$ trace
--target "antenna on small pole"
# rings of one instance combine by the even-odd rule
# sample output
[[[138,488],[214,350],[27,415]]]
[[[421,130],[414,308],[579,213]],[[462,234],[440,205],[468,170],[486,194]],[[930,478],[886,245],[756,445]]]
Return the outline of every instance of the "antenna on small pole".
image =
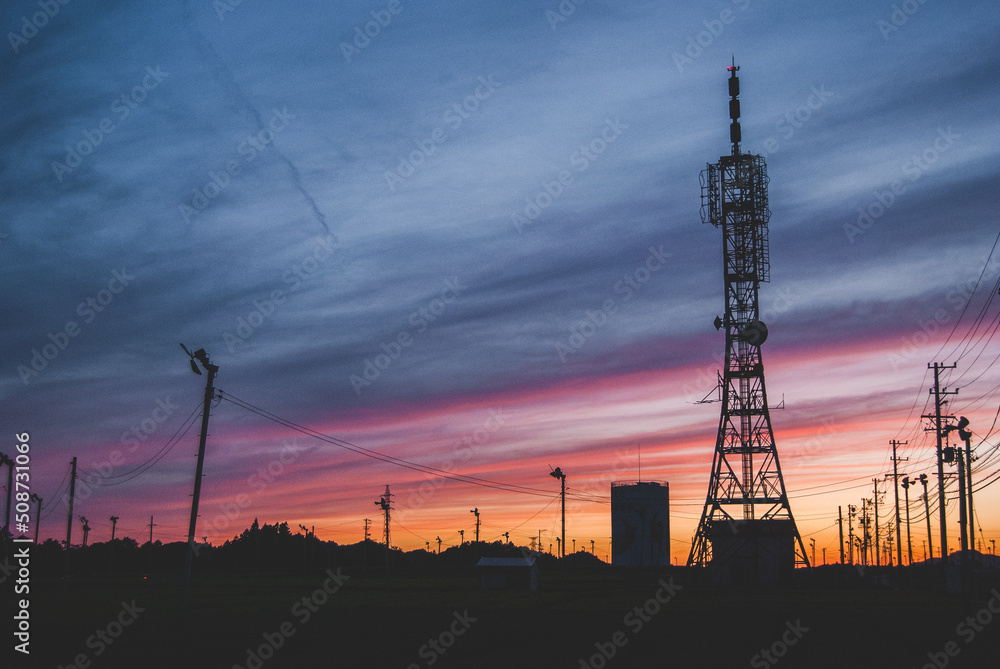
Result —
[[[739,79],[736,73],[741,69],[735,63],[735,58],[733,55],[732,64],[728,69],[731,74],[729,81],[729,93],[731,97],[729,105],[731,122],[730,131],[732,146],[732,155],[736,156],[740,154],[741,128],[740,124],[738,120],[740,116],[739,85]]]

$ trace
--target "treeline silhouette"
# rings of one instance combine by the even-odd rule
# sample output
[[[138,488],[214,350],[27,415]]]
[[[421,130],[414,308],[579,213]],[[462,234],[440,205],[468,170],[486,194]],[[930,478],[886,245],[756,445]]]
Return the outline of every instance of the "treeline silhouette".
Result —
[[[443,573],[470,572],[480,557],[535,557],[543,568],[562,562],[569,566],[608,566],[590,553],[580,552],[559,560],[547,553],[537,553],[526,548],[503,542],[470,542],[436,551],[436,544],[432,544],[432,551],[421,549],[406,552],[394,547],[387,557],[385,546],[370,540],[352,544],[344,544],[320,540],[312,534],[292,533],[288,522],[260,525],[256,518],[252,525],[222,545],[196,544],[193,572],[199,574],[268,575],[305,575],[320,574],[330,567],[377,573],[388,571],[439,571]],[[45,577],[63,577],[69,558],[69,575],[74,577],[131,576],[143,579],[154,579],[181,573],[188,548],[187,542],[162,543],[158,540],[141,544],[130,536],[111,541],[94,543],[84,547],[75,544],[67,557],[63,543],[52,539],[32,548],[31,556],[33,575]]]

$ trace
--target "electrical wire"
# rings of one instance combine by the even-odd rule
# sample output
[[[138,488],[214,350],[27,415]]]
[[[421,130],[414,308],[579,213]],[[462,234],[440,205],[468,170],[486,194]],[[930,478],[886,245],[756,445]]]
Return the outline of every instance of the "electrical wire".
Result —
[[[371,450],[341,439],[324,434],[279,416],[228,393],[219,392],[222,399],[262,417],[306,435],[361,455],[418,472],[469,484],[510,492],[547,497],[552,495],[551,491],[504,483],[467,475],[450,472]],[[602,500],[582,496],[578,493],[571,496],[567,494],[567,499],[586,502],[602,502]]]

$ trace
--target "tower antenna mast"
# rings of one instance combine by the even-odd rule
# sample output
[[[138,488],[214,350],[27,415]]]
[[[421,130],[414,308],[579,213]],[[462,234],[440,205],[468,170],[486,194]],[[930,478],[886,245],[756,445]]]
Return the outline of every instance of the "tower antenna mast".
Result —
[[[741,152],[739,67],[733,59],[728,78],[731,155],[721,157],[701,173],[702,193],[701,220],[723,230],[723,272],[725,295],[725,316],[715,318],[715,328],[725,332],[726,351],[722,381],[722,407],[706,501],[692,545],[688,566],[743,561],[748,578],[764,577],[763,563],[771,557],[763,547],[775,540],[784,548],[777,557],[780,573],[790,572],[796,564],[809,565],[805,550],[793,518],[781,472],[768,408],[761,348],[768,335],[767,326],[759,320],[759,285],[770,280],[768,233],[769,218],[766,164],[762,156]]]

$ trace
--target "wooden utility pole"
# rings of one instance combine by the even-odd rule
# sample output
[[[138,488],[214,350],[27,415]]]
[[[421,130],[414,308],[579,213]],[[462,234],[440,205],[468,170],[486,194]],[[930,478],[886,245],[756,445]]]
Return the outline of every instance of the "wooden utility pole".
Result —
[[[35,493],[31,493],[30,499],[34,500],[37,504],[35,531],[34,544],[38,545],[39,528],[41,520],[42,498]]]
[[[195,537],[201,486],[207,440],[211,402],[214,396],[214,379],[220,367],[211,363],[207,354],[204,349],[200,349],[192,355],[192,369],[199,374],[193,359],[197,359],[208,373],[203,403],[202,420],[202,425],[196,469],[188,536],[188,549],[185,561],[184,584],[184,602],[187,603],[190,586],[191,571],[195,548]]]
[[[153,514],[150,517],[149,530],[150,528],[149,537],[149,566],[148,570],[151,574],[152,568],[153,544],[153,529],[154,525],[153,520]]]
[[[111,541],[113,542],[115,538],[115,533],[117,521],[119,520],[119,517],[115,516],[111,516],[110,519],[112,523],[112,530]]]
[[[77,458],[73,457],[71,463],[71,467],[67,527],[66,549],[65,572],[65,576],[69,577],[71,540],[73,519],[73,510],[75,494],[75,486],[77,463]]]

